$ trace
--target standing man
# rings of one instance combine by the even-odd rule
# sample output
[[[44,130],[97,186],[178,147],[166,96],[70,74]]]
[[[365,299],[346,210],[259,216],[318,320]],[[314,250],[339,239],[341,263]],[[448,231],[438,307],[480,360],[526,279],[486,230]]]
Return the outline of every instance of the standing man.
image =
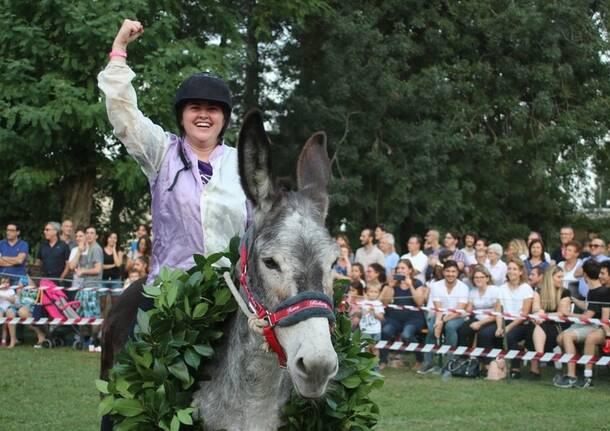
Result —
[[[440,250],[441,246],[439,241],[440,239],[440,234],[438,230],[430,229],[426,234],[424,238],[425,240],[423,253],[427,256],[429,256],[436,253]]]
[[[408,252],[401,257],[401,259],[408,259],[411,263],[414,269],[413,275],[424,284],[426,277],[425,277],[428,264],[428,259],[422,250],[423,241],[420,235],[412,235],[408,240],[407,244]]]
[[[381,238],[378,245],[380,249],[383,253],[385,262],[384,266],[386,270],[387,277],[391,277],[397,265],[400,258],[399,257],[395,250],[395,240],[394,236],[390,233],[385,233]]]
[[[26,269],[27,259],[29,252],[29,247],[27,243],[19,238],[20,232],[19,226],[15,223],[10,222],[6,228],[6,239],[0,241],[0,275],[7,275],[11,277],[11,284],[16,284],[18,278],[26,275]]]
[[[557,264],[558,264],[566,259],[566,249],[568,243],[574,240],[574,229],[570,226],[565,226],[560,229],[560,240],[561,246],[557,249],[551,254],[551,259]]]
[[[362,247],[357,249],[355,257],[355,262],[363,265],[365,269],[372,263],[377,263],[384,267],[385,263],[385,257],[383,252],[373,244],[373,231],[368,227],[361,231],[360,240]]]
[[[62,223],[61,228],[61,232],[60,239],[66,243],[70,249],[71,249],[77,246],[77,244],[74,238],[73,223],[71,219],[65,219]]]
[[[590,246],[590,256],[583,259],[582,261],[583,265],[588,260],[592,259],[600,263],[610,260],[610,258],[604,255],[604,252],[606,248],[606,245],[603,239],[599,238],[594,238],[596,239],[591,240]],[[586,282],[583,276],[583,270],[582,266],[577,268],[574,272],[574,276],[578,278],[580,277],[578,288],[578,292],[581,297],[584,298],[587,296],[588,287]]]
[[[37,256],[36,264],[41,266],[41,275],[45,277],[59,279],[64,279],[69,271],[68,263],[70,252],[68,245],[63,241],[59,237],[61,230],[59,222],[48,222],[45,226],[43,233],[45,238],[40,244]]]

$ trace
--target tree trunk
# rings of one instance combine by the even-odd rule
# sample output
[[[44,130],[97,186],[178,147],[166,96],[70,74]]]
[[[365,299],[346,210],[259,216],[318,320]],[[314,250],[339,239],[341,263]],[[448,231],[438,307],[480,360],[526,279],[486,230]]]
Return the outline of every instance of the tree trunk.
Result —
[[[256,0],[246,0],[246,46],[247,58],[244,95],[244,108],[247,110],[259,106],[259,71],[260,67],[259,62],[258,41],[256,35],[256,28],[254,16]]]
[[[62,214],[63,219],[70,218],[73,222],[74,227],[85,227],[89,225],[91,221],[91,216],[93,200],[93,196],[95,181],[95,170],[93,169],[90,171],[81,173],[76,176],[68,178],[64,184],[64,202]]]

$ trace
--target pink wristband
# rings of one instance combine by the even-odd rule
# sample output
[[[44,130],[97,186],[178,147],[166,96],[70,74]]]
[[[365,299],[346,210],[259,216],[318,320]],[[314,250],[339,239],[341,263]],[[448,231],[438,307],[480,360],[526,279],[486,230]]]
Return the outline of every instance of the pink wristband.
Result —
[[[117,50],[112,50],[109,54],[109,58],[118,57],[127,58],[127,53],[123,51]]]

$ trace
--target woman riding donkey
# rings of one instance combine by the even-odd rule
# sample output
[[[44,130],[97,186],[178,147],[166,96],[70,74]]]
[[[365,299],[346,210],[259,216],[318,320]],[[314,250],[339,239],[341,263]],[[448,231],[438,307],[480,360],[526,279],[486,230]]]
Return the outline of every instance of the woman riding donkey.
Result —
[[[129,154],[136,160],[147,177],[150,185],[152,198],[153,248],[149,283],[158,275],[161,267],[188,269],[194,266],[193,254],[207,255],[225,250],[231,238],[244,233],[249,213],[246,196],[239,180],[237,150],[224,144],[223,137],[229,123],[232,107],[232,97],[227,84],[219,78],[205,73],[196,73],[182,82],[175,96],[174,108],[180,136],[165,131],[139,111],[135,91],[131,83],[135,75],[127,64],[127,46],[144,32],[141,22],[125,20],[115,38],[107,67],[98,75],[98,85],[105,95],[108,117],[114,128],[114,134],[125,146]],[[135,322],[137,312],[125,309],[136,304],[145,310],[153,307],[152,299],[141,297],[145,279],[141,279],[124,292],[122,300],[105,323],[105,327],[116,325],[121,332],[114,331],[112,339],[104,339],[105,353],[102,357],[102,379],[113,364],[112,346],[122,346]],[[115,320],[126,315],[132,319],[131,325],[119,324]]]

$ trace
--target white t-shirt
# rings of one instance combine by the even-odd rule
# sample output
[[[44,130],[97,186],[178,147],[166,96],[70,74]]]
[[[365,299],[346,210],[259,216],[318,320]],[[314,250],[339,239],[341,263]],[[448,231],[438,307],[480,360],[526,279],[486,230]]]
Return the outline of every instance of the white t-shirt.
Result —
[[[365,269],[372,263],[377,263],[385,268],[385,257],[384,253],[375,246],[371,246],[369,250],[364,247],[357,249],[355,257],[355,262],[363,265]]]
[[[472,303],[474,310],[483,311],[493,311],[495,307],[496,303],[499,298],[499,288],[494,285],[489,285],[482,296],[477,288],[471,290],[469,296],[469,302]],[[489,316],[482,314],[475,314],[475,319],[482,320]]]
[[[0,289],[0,311],[6,312],[8,309],[12,304],[8,299],[16,294],[14,288],[11,286],[4,289]]]
[[[405,259],[410,261],[413,266],[413,268],[420,272],[414,277],[419,280],[423,283],[425,283],[425,276],[428,264],[428,257],[420,250],[414,257],[409,253],[403,255],[400,259]]]
[[[360,328],[363,333],[368,334],[381,334],[381,322],[374,314],[384,314],[384,310],[382,302],[378,300],[366,300],[360,301],[361,311]]]
[[[458,280],[452,290],[449,293],[446,286],[445,280],[440,280],[431,284],[430,289],[430,296],[432,305],[436,302],[440,302],[440,308],[456,308],[461,304],[467,304],[469,296],[469,290],[467,285]]]
[[[464,252],[465,258],[465,265],[467,266],[474,265],[477,263],[476,258],[476,252],[474,248],[470,251],[469,252],[466,248],[462,248],[460,251]]]
[[[559,262],[557,266],[564,270],[563,284],[564,288],[568,289],[570,283],[579,281],[579,278],[575,277],[574,273],[577,269],[581,267],[583,262],[581,259],[577,259],[576,264],[571,271],[566,271],[565,268],[566,261]]]
[[[507,282],[500,287],[500,300],[504,312],[515,314],[519,314],[523,307],[524,300],[533,298],[534,294],[533,289],[527,283],[523,283],[514,290],[509,287]]]
[[[497,286],[500,286],[506,283],[507,265],[502,260],[498,260],[493,268],[491,264],[488,260],[484,266],[489,270],[492,277],[492,283]]]

